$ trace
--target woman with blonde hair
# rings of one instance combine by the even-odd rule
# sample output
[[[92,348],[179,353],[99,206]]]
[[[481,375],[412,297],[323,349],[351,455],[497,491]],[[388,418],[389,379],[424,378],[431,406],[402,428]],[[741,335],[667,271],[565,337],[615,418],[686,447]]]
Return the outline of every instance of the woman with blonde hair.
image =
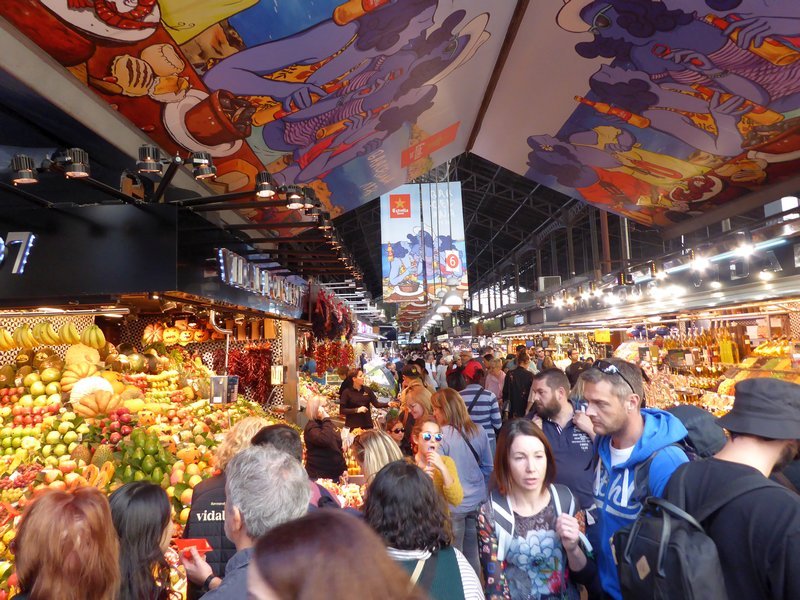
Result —
[[[186,525],[183,536],[190,539],[205,538],[213,548],[206,556],[206,560],[212,568],[215,575],[222,578],[227,561],[237,552],[235,546],[226,536],[224,531],[225,515],[224,506],[226,498],[225,487],[226,480],[224,471],[231,459],[240,451],[250,446],[252,437],[264,427],[270,424],[264,417],[246,417],[233,425],[216,451],[216,463],[220,473],[198,484],[193,491],[191,510]],[[188,599],[199,598],[202,594],[198,587],[189,584]]]
[[[455,390],[448,388],[432,395],[433,416],[442,428],[441,452],[452,459],[456,466],[463,493],[463,500],[459,506],[451,509],[451,520],[453,528],[454,546],[462,551],[477,573],[481,572],[478,552],[477,519],[480,507],[487,497],[488,482],[493,469],[493,460],[488,436],[484,428],[476,425],[469,416],[463,399]]]
[[[354,456],[364,474],[367,484],[371,483],[372,478],[388,463],[402,459],[403,457],[397,444],[390,435],[383,431],[376,429],[365,431],[356,437],[352,446]]]
[[[308,419],[304,431],[304,438],[306,449],[306,471],[311,479],[331,479],[337,482],[347,467],[343,454],[341,431],[337,430],[326,410],[327,399],[323,396],[315,395],[308,400],[306,408],[306,415]]]
[[[119,543],[114,527],[108,501],[104,494],[92,487],[80,487],[70,492],[49,490],[40,493],[26,508],[17,534],[13,542],[20,593],[14,597],[23,600],[115,600],[120,586]]]
[[[430,391],[420,383],[411,384],[411,385],[404,390],[401,400],[401,413],[400,417],[405,430],[403,439],[400,446],[406,456],[410,456],[414,453],[411,445],[411,432],[417,419],[432,414],[432,406],[430,400],[432,395]]]

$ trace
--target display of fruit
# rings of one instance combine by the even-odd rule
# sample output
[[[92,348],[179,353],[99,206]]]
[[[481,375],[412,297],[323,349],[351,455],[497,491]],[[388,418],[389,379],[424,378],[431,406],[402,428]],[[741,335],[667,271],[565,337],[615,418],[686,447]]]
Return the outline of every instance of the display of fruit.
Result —
[[[62,343],[61,339],[50,321],[43,321],[35,324],[32,330],[32,334],[35,340],[41,345],[58,345]]]
[[[82,363],[68,365],[62,374],[60,381],[62,392],[67,393],[71,393],[76,383],[83,379],[91,377],[98,372],[98,368],[94,364]],[[110,389],[110,383],[107,389]]]
[[[81,337],[74,323],[72,322],[65,322],[58,331],[58,336],[63,344],[73,345],[80,343]]]
[[[105,336],[100,328],[96,325],[91,325],[84,330],[81,334],[81,343],[97,350],[104,348],[107,342],[106,341]]]
[[[132,415],[129,409],[123,406],[120,406],[108,412],[108,416],[95,421],[94,428],[101,443],[116,448],[123,438],[131,434],[136,424]],[[95,457],[92,462],[96,463],[98,459]]]
[[[107,381],[101,378],[89,378],[76,384],[70,399],[73,411],[84,417],[93,418],[111,414],[111,412],[121,406],[122,401],[119,395],[113,393]],[[110,389],[97,389],[95,386],[91,392],[75,397],[76,388],[84,381],[89,381],[94,387],[95,383],[90,379],[99,379]]]

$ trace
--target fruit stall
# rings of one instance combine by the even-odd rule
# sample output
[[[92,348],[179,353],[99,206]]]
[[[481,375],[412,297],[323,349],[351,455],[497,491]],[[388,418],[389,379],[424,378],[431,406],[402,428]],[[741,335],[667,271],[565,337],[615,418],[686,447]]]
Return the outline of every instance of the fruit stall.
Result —
[[[214,374],[214,359],[220,360],[219,349],[205,325],[185,336],[182,329],[172,333],[166,323],[146,319],[121,328],[125,339],[131,339],[131,328],[140,335],[136,345],[126,341],[111,345],[93,317],[27,317],[0,319],[0,600],[7,598],[13,583],[13,556],[9,548],[23,507],[39,490],[93,486],[109,494],[125,482],[146,480],[162,486],[171,500],[177,538],[189,515],[193,487],[215,472],[214,449],[232,423],[248,415],[262,415],[275,422],[283,421],[280,413],[240,396],[236,403],[215,405],[209,402],[210,379]],[[229,358],[229,366],[243,370],[252,340],[233,342],[240,366]],[[120,333],[106,323],[104,328],[113,336]],[[176,582],[182,586],[180,570],[176,570]]]

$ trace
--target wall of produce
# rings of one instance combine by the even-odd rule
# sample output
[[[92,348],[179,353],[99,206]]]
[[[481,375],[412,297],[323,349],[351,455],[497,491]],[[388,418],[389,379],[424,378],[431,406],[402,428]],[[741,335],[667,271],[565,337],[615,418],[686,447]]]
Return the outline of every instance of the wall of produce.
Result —
[[[198,343],[180,331],[168,333],[169,327],[134,321],[135,336],[128,330],[118,346],[112,345],[91,317],[0,319],[0,600],[6,600],[14,587],[13,556],[9,549],[22,509],[38,491],[49,488],[65,490],[91,485],[108,493],[129,481],[147,480],[162,486],[171,499],[178,537],[189,515],[193,487],[215,472],[213,451],[230,425],[246,415],[262,415],[279,422],[278,416],[241,396],[233,405],[211,405],[208,400],[209,381],[221,342],[209,339]],[[244,342],[235,342],[234,350],[240,357],[252,354]],[[241,359],[229,361],[234,369],[246,369]],[[277,343],[259,352],[273,358],[272,348],[281,346]],[[179,343],[170,343],[176,332]]]

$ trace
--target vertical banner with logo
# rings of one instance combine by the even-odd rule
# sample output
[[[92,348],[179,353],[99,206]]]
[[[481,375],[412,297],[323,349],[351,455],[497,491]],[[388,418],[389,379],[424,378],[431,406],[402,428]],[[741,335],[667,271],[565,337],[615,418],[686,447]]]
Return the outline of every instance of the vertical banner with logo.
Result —
[[[381,197],[383,302],[425,304],[429,299],[434,301],[448,291],[466,292],[468,288],[461,189],[460,181],[440,183],[404,185]]]

